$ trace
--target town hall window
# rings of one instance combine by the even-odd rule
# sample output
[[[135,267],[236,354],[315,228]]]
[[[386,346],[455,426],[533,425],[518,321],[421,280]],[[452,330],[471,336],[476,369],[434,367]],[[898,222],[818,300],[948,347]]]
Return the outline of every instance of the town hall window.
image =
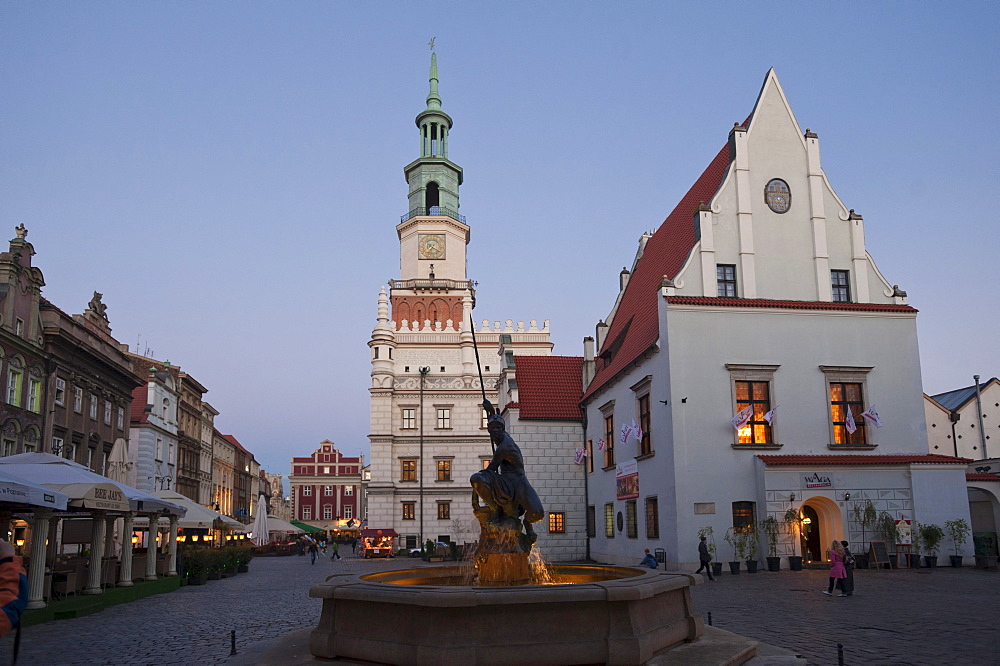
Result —
[[[402,408],[402,429],[416,429],[415,409],[413,408]]]
[[[401,475],[400,480],[405,482],[410,481],[408,482],[416,481],[416,459],[401,460]]]
[[[833,441],[834,445],[859,446],[864,446],[868,444],[866,434],[865,421],[860,415],[864,410],[863,402],[862,387],[861,383],[839,382],[831,382],[829,386],[830,390],[831,415],[833,428]]]
[[[415,502],[402,502],[402,520],[415,520]]]
[[[771,436],[771,426],[764,417],[771,410],[769,382],[764,381],[736,381],[736,411],[739,412],[749,407],[752,408],[752,414],[749,421],[737,431],[738,444],[750,445],[771,444],[773,440]]]
[[[549,512],[548,531],[551,533],[565,533],[565,512]]]
[[[845,270],[831,270],[832,294],[832,298],[833,302],[842,302],[847,303],[851,302],[850,288],[849,271]]]
[[[437,481],[442,482],[452,481],[452,460],[437,460]]]
[[[728,297],[733,298],[737,297],[736,265],[717,264],[717,295],[720,297]]]
[[[450,520],[450,502],[437,502],[437,515],[439,520]]]
[[[437,429],[451,429],[450,418],[450,409],[444,408],[437,408]]]

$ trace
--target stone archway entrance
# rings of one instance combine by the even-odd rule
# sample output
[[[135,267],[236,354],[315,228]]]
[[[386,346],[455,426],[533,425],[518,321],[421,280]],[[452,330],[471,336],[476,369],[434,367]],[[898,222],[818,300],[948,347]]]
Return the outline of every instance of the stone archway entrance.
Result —
[[[818,496],[806,499],[803,503],[801,510],[802,515],[810,520],[808,533],[803,538],[803,553],[812,554],[812,562],[820,562],[829,560],[826,552],[834,539],[843,540],[843,517],[840,507],[834,502],[824,497]]]

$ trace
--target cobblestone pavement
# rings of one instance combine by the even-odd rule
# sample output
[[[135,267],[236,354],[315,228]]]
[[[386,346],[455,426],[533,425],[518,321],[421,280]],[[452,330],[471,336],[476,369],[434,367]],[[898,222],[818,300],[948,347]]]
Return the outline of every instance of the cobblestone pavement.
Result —
[[[731,575],[691,588],[695,608],[705,616],[711,611],[713,626],[797,652],[815,665],[837,664],[837,643],[844,645],[844,663],[849,666],[864,664],[901,664],[928,665],[961,664],[980,666],[1000,664],[997,636],[997,609],[1000,605],[1000,573],[972,569],[943,567],[933,570],[855,571],[855,594],[847,598],[829,597],[820,593],[827,588],[828,574],[826,570]]]
[[[308,589],[331,573],[347,571],[365,572],[414,566],[427,566],[424,562],[407,558],[362,560],[348,556],[334,563],[322,555],[313,566],[307,556],[260,557],[253,560],[248,573],[198,586],[187,586],[173,592],[110,607],[92,615],[27,627],[22,632],[19,666],[217,664],[238,661],[240,657],[231,657],[230,631],[236,630],[237,655],[263,642],[272,641],[292,630],[316,625],[321,611],[321,600],[308,597]],[[0,654],[9,656],[11,635],[0,644]]]
[[[996,641],[996,610],[1000,605],[1000,573],[943,567],[935,570],[859,571],[855,574],[856,592],[851,598],[827,597],[819,592],[827,586],[826,570],[732,575],[691,588],[696,609],[705,615],[710,612],[714,626],[797,652],[816,665],[837,664],[837,642],[844,644],[845,664],[939,664],[1000,665]],[[359,573],[397,568],[433,566],[410,558],[363,560],[348,556],[336,563],[322,557],[312,566],[308,556],[255,558],[249,573],[115,606],[88,616],[24,628],[19,663],[30,666],[97,665],[238,664],[292,630],[316,626],[322,601],[308,597],[308,589],[331,573],[348,571]],[[231,658],[230,633],[235,629],[238,656]],[[11,636],[0,642],[0,655],[9,655]]]

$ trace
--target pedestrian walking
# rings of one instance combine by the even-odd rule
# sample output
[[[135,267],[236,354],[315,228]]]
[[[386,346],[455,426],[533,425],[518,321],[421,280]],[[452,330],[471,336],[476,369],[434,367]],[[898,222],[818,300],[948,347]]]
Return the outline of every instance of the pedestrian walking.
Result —
[[[849,548],[849,542],[843,539],[840,543],[844,548],[845,553],[844,562],[846,575],[842,585],[843,593],[839,596],[852,596],[854,589],[854,578],[853,573],[855,566],[855,559]]]
[[[715,581],[712,573],[711,566],[712,557],[707,545],[707,536],[701,536],[698,547],[700,564],[699,568],[695,573],[701,573],[703,569],[704,569],[710,581]]]
[[[847,596],[843,591],[843,580],[846,576],[846,571],[844,563],[845,555],[845,551],[839,540],[834,540],[828,552],[830,563],[829,582],[828,589],[822,592],[828,596],[832,596],[836,584],[841,590],[841,594],[837,596]]]
[[[339,554],[339,542],[334,541],[332,546],[332,550],[331,561],[335,559],[339,560],[342,558]]]
[[[360,539],[356,538],[352,541],[352,554],[356,554],[356,552],[359,540]]]
[[[640,566],[646,566],[652,569],[658,568],[658,563],[654,556],[650,554],[649,548],[644,549],[645,556],[640,563]]]
[[[311,564],[314,565],[318,554],[318,548],[316,542],[309,542],[308,550],[311,560]]]

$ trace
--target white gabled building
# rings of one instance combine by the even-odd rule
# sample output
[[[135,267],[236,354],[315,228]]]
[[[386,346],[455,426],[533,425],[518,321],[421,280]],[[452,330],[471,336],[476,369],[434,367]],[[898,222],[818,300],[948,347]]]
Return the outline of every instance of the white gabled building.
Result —
[[[394,529],[401,538],[399,546],[411,548],[426,540],[475,541],[479,532],[472,525],[470,477],[490,459],[490,446],[482,407],[483,391],[495,405],[500,362],[497,351],[501,336],[508,340],[507,349],[522,355],[550,354],[548,323],[483,321],[474,333],[470,327],[475,299],[474,283],[467,276],[466,247],[470,239],[470,227],[459,212],[459,188],[463,179],[462,168],[447,159],[451,118],[441,109],[436,60],[433,54],[427,108],[415,117],[420,136],[421,156],[403,169],[409,188],[408,211],[396,227],[400,245],[400,277],[379,293],[376,324],[371,337],[370,479],[366,484],[369,528]],[[476,334],[485,386],[481,386],[473,339]]]
[[[903,292],[882,276],[865,247],[864,220],[838,198],[821,166],[818,134],[801,130],[773,70],[768,72],[750,118],[730,130],[728,141],[657,231],[642,238],[633,270],[623,276],[622,289],[607,323],[598,324],[596,354],[585,348],[584,406],[594,469],[588,476],[592,558],[603,562],[636,563],[646,547],[666,550],[667,567],[695,567],[699,527],[713,527],[720,562],[734,559],[722,536],[728,530],[797,509],[812,520],[812,535],[802,546],[821,559],[833,538],[850,540],[858,551],[862,535],[851,515],[854,504],[870,499],[878,511],[924,523],[969,517],[964,460],[928,453],[914,310]],[[777,544],[778,555],[791,555],[800,546],[784,535]],[[622,440],[622,428],[635,422],[644,434]],[[736,429],[730,419],[747,408],[750,421]],[[883,427],[860,415],[875,406]],[[759,560],[768,553],[762,542]]]

